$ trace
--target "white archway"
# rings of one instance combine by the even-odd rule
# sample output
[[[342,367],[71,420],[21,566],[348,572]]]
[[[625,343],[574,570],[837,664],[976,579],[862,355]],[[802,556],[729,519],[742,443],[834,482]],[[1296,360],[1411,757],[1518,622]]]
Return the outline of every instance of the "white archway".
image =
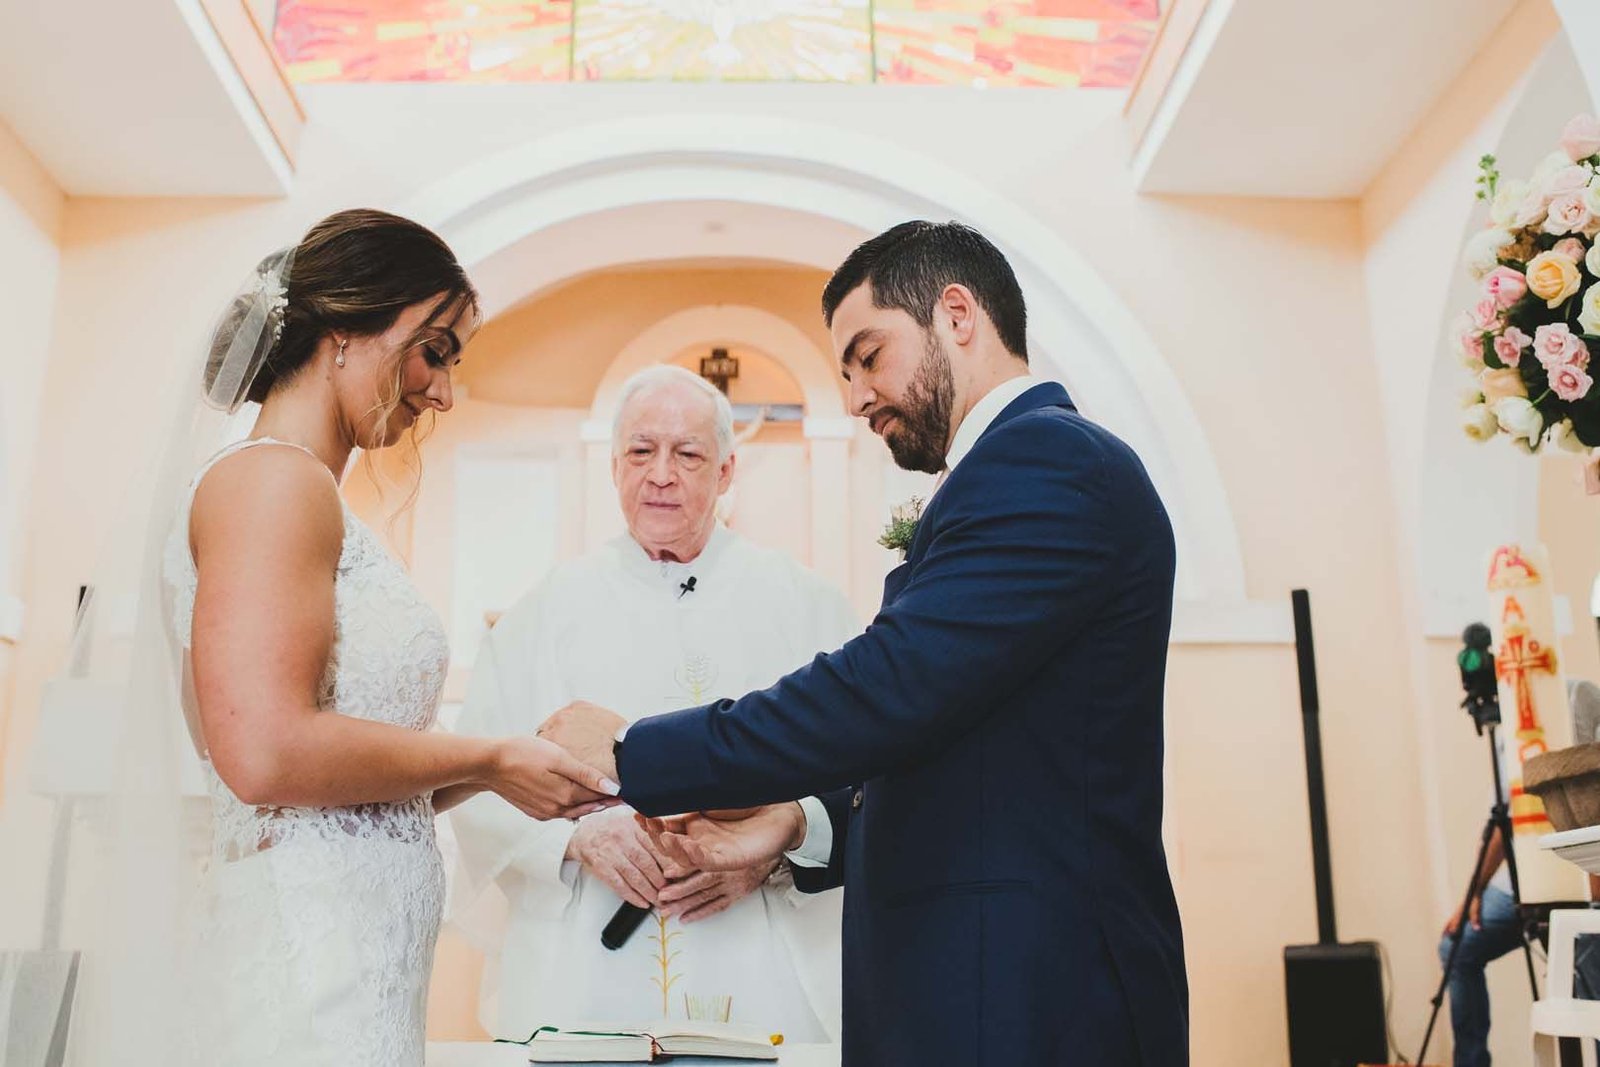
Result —
[[[790,245],[756,238],[715,242],[717,255],[776,259],[831,269],[855,241],[911,216],[965,218],[1004,248],[1031,300],[1030,342],[1039,371],[1067,380],[1084,408],[1135,446],[1169,505],[1179,545],[1179,638],[1238,641],[1287,639],[1287,613],[1279,606],[1248,603],[1237,533],[1220,474],[1197,418],[1151,338],[1082,257],[1042,223],[977,180],[920,154],[878,139],[815,124],[737,115],[687,114],[598,124],[551,135],[474,163],[422,191],[403,210],[439,230],[473,270],[537,244],[513,284],[485,286],[489,314],[565,278],[609,265],[706,254],[701,247],[649,248],[649,235],[613,225],[611,246],[596,238],[613,214],[647,205],[730,204],[786,219],[809,219],[809,230]],[[562,232],[591,234],[559,256],[547,239]]]

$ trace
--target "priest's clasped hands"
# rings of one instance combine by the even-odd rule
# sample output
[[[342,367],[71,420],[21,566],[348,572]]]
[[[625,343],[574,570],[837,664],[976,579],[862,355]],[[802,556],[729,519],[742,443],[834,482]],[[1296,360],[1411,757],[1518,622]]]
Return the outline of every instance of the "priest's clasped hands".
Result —
[[[658,853],[680,871],[717,872],[746,871],[774,865],[785,853],[797,849],[805,838],[806,822],[801,806],[793,802],[755,808],[676,815],[660,819],[634,815]],[[566,749],[573,757],[607,776],[612,781],[620,781],[615,755],[615,742],[628,721],[609,709],[581,701],[564,706],[539,727],[537,735]],[[661,900],[664,912],[692,914],[674,894],[674,901]],[[632,903],[644,904],[635,898],[642,887],[631,884],[626,892],[613,880],[613,888]]]

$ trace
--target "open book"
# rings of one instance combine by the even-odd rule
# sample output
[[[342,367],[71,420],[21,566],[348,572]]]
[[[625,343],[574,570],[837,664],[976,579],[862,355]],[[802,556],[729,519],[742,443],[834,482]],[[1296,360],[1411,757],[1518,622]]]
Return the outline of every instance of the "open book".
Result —
[[[687,1057],[774,1062],[778,1057],[777,1046],[782,1043],[782,1035],[752,1028],[712,1022],[679,1022],[665,1020],[639,1028],[599,1025],[565,1028],[543,1027],[527,1043],[531,1063],[651,1063],[663,1057]]]

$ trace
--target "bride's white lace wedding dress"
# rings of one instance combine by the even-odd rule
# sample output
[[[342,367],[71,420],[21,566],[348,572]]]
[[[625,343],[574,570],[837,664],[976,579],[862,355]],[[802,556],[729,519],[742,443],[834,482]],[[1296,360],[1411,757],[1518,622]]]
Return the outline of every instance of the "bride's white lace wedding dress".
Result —
[[[259,808],[241,803],[205,761],[204,769],[213,805],[212,845],[190,966],[193,992],[185,1013],[198,1024],[193,1043],[197,1062],[213,1065],[421,1067],[423,1056],[426,994],[444,896],[443,866],[436,845],[431,797],[337,808]],[[325,711],[425,730],[433,724],[449,657],[440,620],[373,534],[346,508],[343,545],[335,584],[336,637],[318,701]],[[264,438],[234,445],[209,461],[190,485],[166,547],[164,570],[175,636],[188,650],[197,578],[188,540],[188,517],[195,487],[215,463],[247,447],[296,447]]]

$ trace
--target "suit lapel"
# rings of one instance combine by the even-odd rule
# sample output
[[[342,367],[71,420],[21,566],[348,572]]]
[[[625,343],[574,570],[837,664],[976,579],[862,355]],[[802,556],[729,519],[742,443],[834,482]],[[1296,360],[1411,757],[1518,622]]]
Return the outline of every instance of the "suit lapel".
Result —
[[[1031,411],[1046,407],[1060,407],[1072,411],[1077,411],[1064,387],[1055,382],[1048,382],[1029,389],[1006,406],[980,436],[961,466],[971,464],[973,455],[981,449],[984,439],[997,427]],[[891,603],[909,579],[910,573],[925,551],[937,526],[945,493],[935,491],[918,523],[904,564],[890,573],[885,585],[884,605]]]

